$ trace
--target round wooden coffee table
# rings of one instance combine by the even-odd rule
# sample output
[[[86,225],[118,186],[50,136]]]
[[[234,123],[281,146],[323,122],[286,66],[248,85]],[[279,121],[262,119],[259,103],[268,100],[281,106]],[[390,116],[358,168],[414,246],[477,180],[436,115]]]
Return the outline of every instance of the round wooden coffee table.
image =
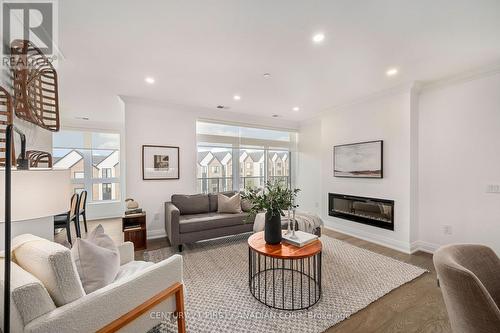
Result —
[[[309,308],[318,302],[321,296],[321,264],[322,242],[318,239],[302,247],[298,247],[284,243],[273,245],[266,244],[264,238],[264,232],[258,232],[249,237],[248,241],[249,251],[249,287],[252,294],[258,301],[270,307],[282,310],[301,310]]]

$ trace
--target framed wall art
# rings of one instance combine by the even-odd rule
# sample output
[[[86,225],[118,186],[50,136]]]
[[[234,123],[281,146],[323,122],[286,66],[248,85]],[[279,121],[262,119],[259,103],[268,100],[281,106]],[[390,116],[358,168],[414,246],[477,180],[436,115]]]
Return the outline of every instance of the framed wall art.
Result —
[[[334,177],[360,178],[383,178],[383,140],[374,141],[349,144],[334,146]]]
[[[154,145],[142,145],[142,172],[143,180],[164,180],[179,179],[179,147]]]

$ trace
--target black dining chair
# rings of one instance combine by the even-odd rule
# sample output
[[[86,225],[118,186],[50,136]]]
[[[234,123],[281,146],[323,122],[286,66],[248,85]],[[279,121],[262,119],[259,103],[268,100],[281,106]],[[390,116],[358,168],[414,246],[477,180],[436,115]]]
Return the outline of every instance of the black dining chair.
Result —
[[[80,227],[79,220],[80,216],[82,216],[83,217],[84,227],[86,233],[88,232],[86,214],[87,191],[85,190],[80,193],[78,201],[78,210],[77,212],[78,224]]]
[[[78,210],[78,203],[79,197],[76,193],[71,197],[70,204],[70,210],[66,213],[61,214],[54,216],[54,229],[64,228],[66,229],[68,242],[72,245],[71,228],[70,230],[71,222],[74,222],[77,237],[81,237],[80,229],[77,212]]]

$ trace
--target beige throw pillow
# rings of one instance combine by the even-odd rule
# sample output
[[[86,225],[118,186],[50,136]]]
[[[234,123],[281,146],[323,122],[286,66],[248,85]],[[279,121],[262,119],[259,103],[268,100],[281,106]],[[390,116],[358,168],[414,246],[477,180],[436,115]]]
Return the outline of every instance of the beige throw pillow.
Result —
[[[241,208],[243,212],[250,212],[253,207],[252,203],[247,199],[242,199],[241,202]]]
[[[239,193],[236,194],[231,197],[228,197],[223,194],[219,193],[218,196],[218,213],[241,213],[241,198]]]
[[[84,289],[87,294],[104,287],[114,281],[120,267],[120,257],[118,249],[110,237],[104,233],[104,228],[100,225],[91,231],[86,239],[78,238],[71,249],[72,255],[74,261]]]

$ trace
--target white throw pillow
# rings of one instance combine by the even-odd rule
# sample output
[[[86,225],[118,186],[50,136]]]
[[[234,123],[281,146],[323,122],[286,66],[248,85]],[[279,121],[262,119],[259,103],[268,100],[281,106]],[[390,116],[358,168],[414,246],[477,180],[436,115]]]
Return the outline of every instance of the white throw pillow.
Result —
[[[69,249],[59,244],[36,236],[23,234],[13,239],[14,244],[19,240],[28,236],[29,240],[16,247],[13,253],[16,261],[18,265],[41,281],[58,307],[72,302],[85,295],[84,291]]]
[[[120,257],[118,249],[110,237],[104,233],[104,228],[100,225],[90,232],[86,239],[78,238],[73,246],[71,250],[74,261],[84,289],[87,294],[104,287],[113,282],[120,268]]]
[[[218,196],[218,213],[230,213],[234,214],[237,213],[241,213],[241,198],[239,193],[236,194],[230,197],[227,197],[226,195],[219,193]]]

